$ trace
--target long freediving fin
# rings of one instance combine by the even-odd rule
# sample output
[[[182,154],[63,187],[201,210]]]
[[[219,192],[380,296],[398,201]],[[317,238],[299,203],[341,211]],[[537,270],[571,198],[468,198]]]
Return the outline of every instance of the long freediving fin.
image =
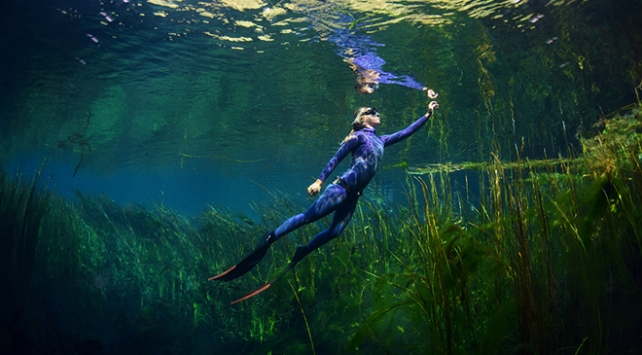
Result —
[[[289,271],[293,269],[296,264],[307,255],[310,253],[304,246],[299,245],[296,250],[295,254],[292,260],[288,266],[277,276],[273,279],[261,287],[232,302],[231,303],[232,305],[246,300],[255,296],[261,293],[266,290],[276,281],[284,275]]]
[[[253,251],[237,264],[228,269],[222,273],[208,278],[208,281],[218,280],[223,281],[229,281],[237,278],[247,273],[257,264],[259,263],[266,254],[269,247],[276,239],[272,232],[263,237],[261,241],[254,251]]]

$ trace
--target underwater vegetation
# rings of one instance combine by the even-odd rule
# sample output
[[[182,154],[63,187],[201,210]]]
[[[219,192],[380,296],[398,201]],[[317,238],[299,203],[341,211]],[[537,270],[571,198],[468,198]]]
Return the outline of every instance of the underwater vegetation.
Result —
[[[5,353],[218,353],[343,353],[430,354],[491,353],[548,354],[641,353],[642,340],[642,209],[642,108],[636,106],[602,121],[598,135],[582,138],[582,153],[570,149],[566,157],[533,161],[523,158],[507,163],[494,158],[488,162],[413,169],[407,180],[407,205],[390,206],[365,195],[354,218],[342,236],[299,263],[295,270],[259,296],[231,307],[229,303],[274,276],[293,253],[296,243],[319,231],[321,225],[308,225],[289,237],[291,242],[276,243],[262,264],[244,278],[225,284],[207,283],[207,276],[232,264],[253,247],[264,231],[301,209],[280,194],[254,207],[263,217],[258,223],[221,207],[211,207],[189,220],[159,204],[150,209],[135,205],[119,206],[107,197],[78,194],[75,202],[63,201],[38,173],[34,178],[0,176],[1,259],[0,352]],[[451,172],[460,168],[467,173],[465,183],[452,183]]]

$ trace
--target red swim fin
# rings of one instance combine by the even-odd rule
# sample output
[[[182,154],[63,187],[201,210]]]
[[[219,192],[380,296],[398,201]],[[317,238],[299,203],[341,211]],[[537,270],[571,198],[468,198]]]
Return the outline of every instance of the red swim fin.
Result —
[[[295,255],[290,263],[279,275],[269,282],[256,290],[251,292],[240,298],[236,300],[231,303],[232,305],[246,300],[251,298],[261,293],[266,290],[276,281],[284,275],[289,271],[294,268],[295,265],[304,257],[309,253],[306,248],[302,246],[298,246]]]
[[[246,300],[253,297],[266,290],[270,287],[272,283],[271,282],[266,284],[260,288],[256,290],[251,292],[244,296],[230,303],[232,304],[232,305]]]
[[[264,236],[258,246],[248,255],[238,263],[222,273],[208,278],[208,281],[218,280],[223,281],[229,281],[237,278],[247,273],[259,263],[266,254],[271,244],[276,240],[271,232]]]
[[[211,281],[223,278],[224,277],[235,269],[236,269],[236,265],[235,265],[230,268],[222,273],[219,274],[208,278],[208,281]]]

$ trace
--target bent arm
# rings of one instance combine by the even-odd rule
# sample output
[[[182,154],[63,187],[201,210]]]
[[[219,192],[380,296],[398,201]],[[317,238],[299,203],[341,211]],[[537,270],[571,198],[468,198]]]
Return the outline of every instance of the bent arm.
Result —
[[[327,177],[331,174],[338,164],[350,153],[357,147],[359,139],[357,136],[345,142],[340,148],[339,148],[334,157],[330,159],[330,160],[318,178],[321,181],[325,181]]]

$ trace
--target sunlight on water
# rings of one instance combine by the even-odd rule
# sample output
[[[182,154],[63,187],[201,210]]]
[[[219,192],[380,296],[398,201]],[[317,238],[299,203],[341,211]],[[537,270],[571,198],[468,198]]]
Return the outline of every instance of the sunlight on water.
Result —
[[[362,29],[373,32],[393,24],[405,22],[415,25],[440,26],[459,24],[455,12],[464,12],[471,18],[507,18],[515,22],[526,21],[534,14],[512,13],[516,9],[527,4],[529,0],[483,1],[460,0],[404,1],[341,1],[330,3],[323,1],[296,1],[285,3],[280,2],[274,5],[261,1],[239,1],[197,2],[170,0],[149,0],[144,3],[125,1],[120,0],[119,5],[113,11],[101,11],[99,16],[93,16],[102,26],[135,27],[132,22],[153,24],[155,30],[162,32],[166,27],[174,25],[176,29],[164,32],[168,40],[179,40],[196,32],[202,33],[219,40],[221,45],[237,50],[248,49],[247,43],[258,41],[271,42],[279,39],[285,41],[305,41],[316,35],[310,33],[306,35],[307,25],[320,32],[344,27],[353,28],[358,23]],[[73,17],[78,17],[78,11],[73,9],[59,8],[60,13]],[[575,2],[573,1],[552,1],[551,4],[558,6]],[[100,39],[88,33],[89,38],[97,43]]]
[[[16,67],[16,78],[10,76],[3,100],[12,104],[3,123],[3,152],[9,159],[36,151],[65,166],[65,175],[75,178],[89,172],[105,176],[127,169],[142,171],[170,167],[183,171],[189,164],[202,170],[207,166],[244,181],[271,170],[269,182],[312,179],[338,147],[356,107],[368,105],[380,108],[383,116],[382,134],[399,130],[423,113],[428,102],[423,94],[399,85],[386,85],[370,96],[355,93],[354,53],[371,55],[383,64],[383,70],[437,90],[442,108],[432,124],[406,148],[394,148],[384,161],[388,169],[451,160],[486,160],[491,147],[502,146],[508,155],[520,141],[534,155],[559,151],[559,143],[571,140],[599,115],[589,104],[596,95],[612,109],[627,103],[630,92],[625,71],[610,80],[619,84],[606,90],[607,81],[594,73],[600,66],[617,67],[627,61],[621,54],[627,51],[612,45],[611,34],[603,25],[578,25],[572,16],[594,18],[600,12],[583,5],[600,3],[585,1],[548,1],[517,0],[497,1],[297,1],[272,3],[265,1],[186,1],[168,0],[92,2],[77,4],[59,0],[30,11],[27,28],[19,18],[10,18],[6,28],[16,28],[3,39],[16,47],[7,47],[6,67]],[[586,52],[586,43],[593,44],[600,55]]]

